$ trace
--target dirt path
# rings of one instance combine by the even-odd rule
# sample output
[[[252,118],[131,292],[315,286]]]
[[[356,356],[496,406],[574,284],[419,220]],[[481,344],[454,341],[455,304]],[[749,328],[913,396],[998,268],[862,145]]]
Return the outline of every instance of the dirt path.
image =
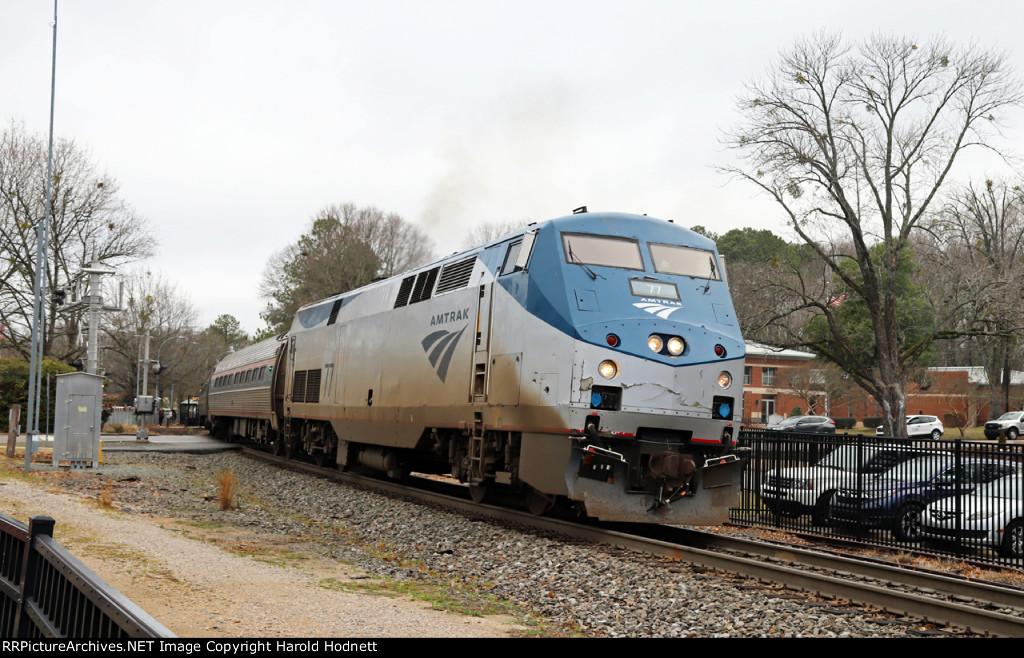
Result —
[[[55,537],[83,563],[179,637],[507,637],[519,634],[509,619],[469,617],[430,609],[429,603],[343,591],[346,586],[367,577],[350,566],[319,559],[299,542],[230,527],[208,527],[176,520],[134,515],[101,507],[72,493],[40,490],[40,481],[8,476],[0,484],[0,511],[25,523],[32,514],[46,514],[56,519]],[[219,546],[232,546],[231,552]]]

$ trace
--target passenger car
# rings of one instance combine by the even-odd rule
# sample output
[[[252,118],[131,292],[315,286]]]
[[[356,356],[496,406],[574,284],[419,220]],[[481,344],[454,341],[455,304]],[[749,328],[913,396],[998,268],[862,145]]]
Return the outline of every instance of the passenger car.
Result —
[[[906,419],[908,437],[918,437],[931,436],[932,439],[938,439],[944,434],[944,427],[941,421],[936,416],[926,415],[908,415]],[[876,429],[876,436],[884,436],[884,425],[879,425]]]
[[[767,426],[765,430],[789,432],[825,434],[835,434],[835,421],[829,417],[821,416],[792,416],[776,424]]]
[[[832,517],[842,522],[859,523],[867,527],[888,528],[901,541],[918,541],[922,539],[921,514],[927,505],[950,497],[971,493],[980,485],[1002,477],[1020,472],[1020,465],[996,460],[964,459],[957,466],[953,453],[913,458],[898,465],[864,484],[860,489],[848,486],[838,490],[832,505]]]
[[[957,498],[947,498],[927,506],[922,516],[922,532],[926,537],[944,539],[955,539],[958,535],[963,542],[996,547],[1004,557],[1024,559],[1024,476],[1016,474],[995,480],[979,488],[975,493]]]
[[[985,438],[994,439],[998,438],[1000,432],[1005,432],[1006,439],[1013,440],[1019,437],[1024,430],[1024,411],[1014,411],[1005,413],[996,419],[986,422],[984,429]]]
[[[812,466],[787,468],[770,471],[760,491],[761,501],[773,513],[795,516],[811,513],[813,524],[824,525],[830,522],[832,500],[838,488],[855,486],[857,474],[872,475],[884,473],[896,465],[921,454],[921,451],[904,446],[847,444],[838,447]]]

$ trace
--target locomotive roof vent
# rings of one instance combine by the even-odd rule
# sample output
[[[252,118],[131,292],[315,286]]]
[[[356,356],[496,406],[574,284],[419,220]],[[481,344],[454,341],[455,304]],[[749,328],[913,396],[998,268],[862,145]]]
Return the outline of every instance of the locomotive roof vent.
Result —
[[[588,206],[582,206],[573,210],[573,214],[584,214],[588,212],[587,207]]]

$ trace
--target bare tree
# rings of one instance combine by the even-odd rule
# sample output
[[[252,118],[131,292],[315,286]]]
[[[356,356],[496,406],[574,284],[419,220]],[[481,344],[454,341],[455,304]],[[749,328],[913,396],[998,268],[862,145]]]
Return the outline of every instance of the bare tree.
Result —
[[[990,381],[1003,383],[1001,394],[993,388],[992,410],[1009,410],[1010,371],[1020,363],[1020,345],[1016,339],[1021,328],[1020,297],[1024,282],[1024,194],[1020,186],[986,179],[984,186],[969,184],[952,195],[932,230],[933,240],[931,247],[939,257],[929,278],[939,283],[940,296],[949,296],[958,292],[971,302],[969,306],[987,325],[988,331],[974,339],[978,348],[970,350],[986,367]]]
[[[144,336],[148,330],[150,337],[150,359],[169,365],[168,370],[160,375],[160,390],[169,394],[172,385],[179,387],[178,391],[198,393],[199,385],[213,365],[223,354],[219,345],[204,345],[197,340],[196,327],[197,314],[192,302],[178,293],[175,286],[148,272],[129,274],[125,279],[125,307],[123,311],[109,315],[104,323],[101,341],[102,350],[101,361],[112,389],[122,391],[130,398],[134,398],[139,379],[139,368],[152,365],[139,363],[144,353]],[[156,381],[152,373],[148,378],[151,386]]]
[[[433,248],[429,239],[424,232],[395,213],[386,213],[372,206],[359,207],[351,203],[327,205],[314,216],[314,220],[333,220],[346,230],[348,235],[369,245],[379,261],[379,268],[375,276],[390,277],[430,261],[433,257]]]
[[[52,289],[65,285],[85,261],[95,258],[114,266],[151,255],[153,239],[148,226],[118,195],[118,184],[112,177],[98,172],[87,150],[68,140],[60,139],[54,145],[52,188],[52,214],[49,224],[49,255],[45,279],[47,299]],[[0,328],[5,346],[26,357],[29,351],[35,270],[36,229],[45,216],[46,201],[47,141],[40,136],[27,134],[22,126],[13,122],[0,135]],[[43,352],[63,361],[82,352],[74,339],[79,330],[81,315],[64,316],[49,312],[43,340]]]
[[[468,232],[462,243],[463,247],[467,249],[482,245],[509,234],[520,230],[529,224],[528,220],[517,221],[513,219],[508,221],[486,222],[479,223],[473,226]]]
[[[1002,113],[1022,101],[1021,87],[1001,55],[973,47],[958,48],[940,39],[921,46],[908,38],[876,36],[855,48],[846,47],[839,36],[822,35],[800,42],[773,65],[763,82],[753,83],[738,104],[745,121],[725,139],[740,157],[741,164],[723,170],[757,186],[777,201],[793,231],[818,254],[826,275],[809,285],[789,287],[798,298],[792,308],[819,316],[828,339],[796,334],[787,343],[807,347],[842,366],[882,406],[886,432],[905,436],[906,388],[909,370],[934,339],[955,335],[940,325],[914,340],[908,340],[901,322],[901,271],[910,261],[911,235],[929,215],[959,156],[971,146],[993,148]],[[861,300],[873,336],[869,346],[851,344],[836,317],[834,281],[847,296]]]
[[[285,329],[298,308],[305,304],[367,284],[377,277],[388,277],[424,263],[432,257],[430,242],[421,231],[395,214],[386,214],[374,207],[360,208],[352,204],[329,205],[315,215],[307,232],[297,241],[272,256],[265,267],[259,292],[269,303],[261,315],[274,333]]]

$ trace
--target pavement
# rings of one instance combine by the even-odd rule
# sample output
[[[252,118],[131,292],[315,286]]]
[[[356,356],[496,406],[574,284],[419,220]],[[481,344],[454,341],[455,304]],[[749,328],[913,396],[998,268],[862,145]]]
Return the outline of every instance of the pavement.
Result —
[[[180,452],[198,454],[236,450],[240,450],[241,446],[216,439],[206,434],[151,434],[147,440],[137,440],[134,434],[101,434],[101,448],[102,452],[127,451],[150,452]],[[51,435],[40,435],[37,440],[38,448],[51,448],[53,444]],[[24,446],[25,437],[23,434],[18,436],[17,445]]]

